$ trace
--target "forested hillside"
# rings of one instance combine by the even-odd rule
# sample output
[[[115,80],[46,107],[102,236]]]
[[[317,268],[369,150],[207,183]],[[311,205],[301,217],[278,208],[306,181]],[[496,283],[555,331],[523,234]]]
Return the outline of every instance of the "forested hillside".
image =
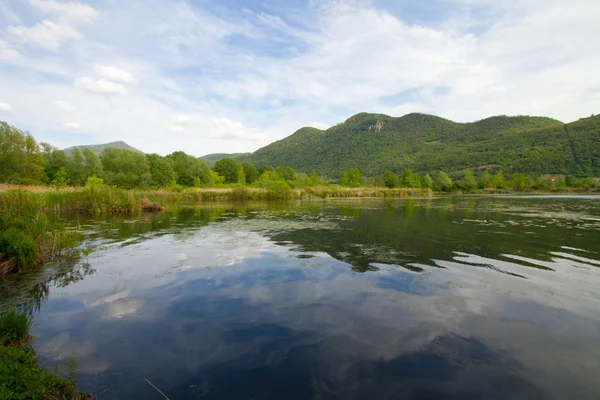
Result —
[[[212,153],[214,154],[210,154],[200,157],[198,157],[198,160],[203,161],[209,168],[213,167],[216,161],[226,158],[230,158],[235,159],[239,158],[241,156],[248,155],[251,153]]]
[[[70,156],[74,148],[76,148],[83,152],[84,149],[88,149],[97,156],[101,154],[103,150],[108,148],[115,149],[119,149],[128,150],[140,153],[144,153],[143,152],[133,147],[122,141],[115,141],[117,142],[112,142],[104,144],[92,145],[88,145],[76,146],[64,149],[63,150],[66,155]]]
[[[342,123],[323,131],[313,128],[302,128],[287,138],[273,143],[251,154],[239,156],[238,161],[247,161],[257,165],[285,165],[306,173],[314,169],[329,178],[338,178],[342,172],[357,166],[364,175],[371,176],[382,174],[386,170],[397,172],[409,168],[416,172],[446,171],[450,173],[467,169],[501,169],[508,173],[519,172],[537,175],[544,174],[589,174],[600,175],[600,116],[593,116],[568,124],[549,118],[522,116],[514,117],[498,116],[471,123],[458,123],[435,116],[415,113],[396,118],[380,114],[359,113]]]

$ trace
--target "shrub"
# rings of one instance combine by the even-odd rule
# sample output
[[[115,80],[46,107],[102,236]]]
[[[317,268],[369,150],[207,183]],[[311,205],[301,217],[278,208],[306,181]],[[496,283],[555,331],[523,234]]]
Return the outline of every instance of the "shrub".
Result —
[[[22,267],[27,267],[35,264],[38,259],[38,248],[35,240],[27,235],[21,230],[12,226],[4,232],[0,234],[0,252],[6,254],[8,258],[15,259],[18,265]]]
[[[11,310],[0,316],[0,345],[4,346],[5,345],[20,342],[28,338],[31,325],[31,320],[27,315],[18,313]]]
[[[272,200],[276,199],[281,200],[287,200],[292,198],[293,194],[292,190],[285,182],[281,181],[272,181],[267,184],[267,199]]]

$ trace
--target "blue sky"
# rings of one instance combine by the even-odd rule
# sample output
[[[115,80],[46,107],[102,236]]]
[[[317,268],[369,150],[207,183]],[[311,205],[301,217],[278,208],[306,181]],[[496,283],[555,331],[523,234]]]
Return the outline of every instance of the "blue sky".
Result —
[[[219,0],[95,0],[86,2],[49,0],[3,0],[0,4],[0,119],[32,133],[35,137],[59,147],[122,140],[146,152],[168,153],[180,149],[197,156],[209,153],[251,151],[289,135],[302,126],[329,127],[362,110],[400,116],[410,112],[426,112],[466,123],[496,114],[550,116],[568,122],[600,111],[600,3],[596,0],[443,0],[421,1],[397,0]]]

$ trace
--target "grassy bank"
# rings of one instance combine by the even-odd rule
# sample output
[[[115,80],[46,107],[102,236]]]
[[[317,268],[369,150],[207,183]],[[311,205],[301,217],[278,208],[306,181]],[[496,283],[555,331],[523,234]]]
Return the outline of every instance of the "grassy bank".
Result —
[[[60,399],[83,400],[94,399],[91,395],[78,391],[73,377],[74,373],[74,366],[67,368],[62,378],[58,369],[46,370],[39,367],[37,355],[31,346],[32,337],[30,333],[31,318],[24,314],[18,314],[12,310],[0,315],[0,399],[30,399],[51,400]]]

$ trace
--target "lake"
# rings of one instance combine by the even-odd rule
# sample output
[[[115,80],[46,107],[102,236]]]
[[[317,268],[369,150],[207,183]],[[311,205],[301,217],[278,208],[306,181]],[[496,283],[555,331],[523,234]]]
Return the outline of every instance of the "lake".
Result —
[[[144,379],[148,379],[172,400],[204,399],[600,399],[600,196],[477,197],[468,196],[395,200],[333,200],[284,203],[217,203],[175,206],[162,213],[137,216],[69,217],[70,225],[86,232],[83,247],[95,250],[75,265],[48,265],[43,271],[7,278],[1,285],[3,303],[27,304],[34,314],[35,347],[47,367],[76,360],[78,385],[104,399],[163,399]]]

